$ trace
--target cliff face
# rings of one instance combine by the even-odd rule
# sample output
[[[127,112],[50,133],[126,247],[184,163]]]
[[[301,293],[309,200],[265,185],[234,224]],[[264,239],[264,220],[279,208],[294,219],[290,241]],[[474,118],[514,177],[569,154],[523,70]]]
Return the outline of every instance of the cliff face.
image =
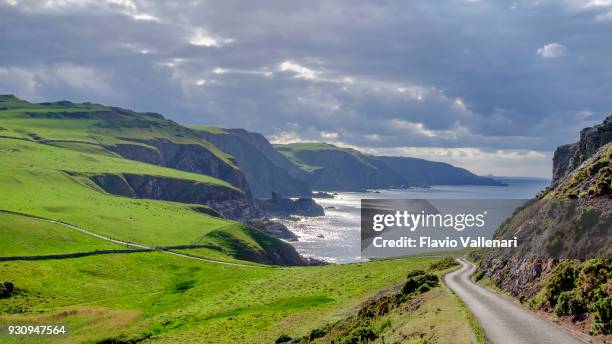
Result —
[[[310,196],[311,192],[310,188],[306,182],[292,177],[284,167],[291,165],[283,156],[276,152],[266,138],[259,134],[240,129],[224,129],[213,132],[203,130],[199,131],[201,137],[210,142],[224,152],[233,156],[244,175],[255,197],[267,197],[273,192],[287,197],[302,196]]]
[[[456,167],[446,163],[429,161],[421,159],[406,157],[393,157],[383,156],[376,158],[383,162],[404,179],[407,184],[412,185],[419,185],[423,184],[430,185],[488,185],[497,186],[504,184],[492,178],[478,176],[465,169]]]
[[[585,161],[593,155],[598,149],[612,140],[612,116],[608,116],[601,124],[588,128],[583,129],[580,133],[580,140],[575,143],[559,146],[554,154],[553,161],[553,184],[555,184],[561,179],[577,168]]]
[[[358,156],[342,150],[325,149],[317,151],[311,150],[305,150],[296,154],[300,161],[310,166],[314,166],[319,167],[306,175],[306,180],[314,189],[323,190],[360,190],[393,187],[399,187],[406,184],[405,180],[391,169],[379,161],[363,155]]]
[[[512,217],[502,224],[495,234],[497,238],[518,238],[519,247],[515,249],[496,249],[476,254],[482,261],[479,269],[499,286],[522,298],[532,297],[541,289],[546,277],[562,259],[585,259],[601,257],[612,257],[612,146],[610,132],[610,117],[603,124],[582,131],[580,143],[558,147],[555,157],[555,168],[557,178],[554,184],[515,212]],[[573,168],[579,162],[578,166]]]
[[[247,182],[240,170],[229,164],[221,159],[206,148],[197,144],[181,144],[175,143],[166,139],[155,139],[143,141],[132,140],[135,144],[118,144],[107,148],[127,159],[134,160],[190,172],[207,175],[221,179],[239,188],[249,194],[250,190]]]
[[[276,145],[277,149],[287,157],[295,166],[300,168],[301,172],[300,177],[307,181],[314,189],[325,190],[358,190],[410,186],[417,186],[426,184],[483,185],[503,185],[503,183],[490,178],[477,176],[466,170],[444,163],[434,162],[416,158],[376,156],[365,154],[353,149],[342,148],[327,144],[317,143],[299,143],[301,144]]]
[[[123,173],[125,174],[105,174],[92,176],[91,180],[107,192],[112,194],[129,197],[171,201],[192,204],[204,205],[212,209],[227,219],[244,220],[254,215],[251,204],[244,194],[239,190],[187,180],[156,176]]]

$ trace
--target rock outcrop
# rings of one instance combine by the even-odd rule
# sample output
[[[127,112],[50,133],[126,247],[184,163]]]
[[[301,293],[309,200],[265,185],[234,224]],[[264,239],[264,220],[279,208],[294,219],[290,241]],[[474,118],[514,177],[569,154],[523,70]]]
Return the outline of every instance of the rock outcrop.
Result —
[[[189,180],[147,175],[123,173],[125,174],[105,174],[90,176],[91,180],[108,193],[129,197],[171,201],[192,204],[204,205],[214,210],[206,213],[213,215],[217,213],[226,218],[238,220],[246,220],[254,215],[252,206],[243,192],[237,189],[224,186],[208,184]],[[200,212],[207,212],[199,209]]]
[[[281,222],[272,220],[264,217],[265,218],[255,218],[248,221],[248,224],[256,228],[265,233],[277,238],[286,240],[291,241],[297,241],[299,237],[292,232],[283,224]]]
[[[249,194],[250,190],[247,182],[244,176],[238,168],[221,159],[204,146],[197,144],[178,144],[166,139],[158,139],[142,141],[123,138],[127,141],[133,141],[133,144],[117,144],[113,146],[109,146],[108,149],[117,153],[123,157],[129,159],[195,173],[211,176],[228,182]]]
[[[585,161],[593,155],[599,148],[612,141],[612,116],[608,116],[601,124],[591,127],[583,129],[580,133],[580,140],[575,143],[563,145],[557,148],[554,154],[553,161],[553,179],[552,184],[556,184],[560,179],[566,176],[581,165]]]
[[[312,216],[320,216],[324,215],[324,211],[322,207],[315,202],[312,198],[300,198],[296,199],[284,198],[274,192],[271,198],[265,199],[257,199],[257,205],[259,210],[266,215],[275,216],[287,216],[291,215]]]
[[[287,197],[293,197],[310,196],[311,190],[307,183],[290,175],[286,168],[293,169],[285,157],[278,153],[263,135],[256,133],[249,132],[243,129],[222,129],[214,128],[217,130],[198,130],[201,137],[214,145],[224,152],[234,157],[245,177],[255,197],[265,197],[274,192]]]

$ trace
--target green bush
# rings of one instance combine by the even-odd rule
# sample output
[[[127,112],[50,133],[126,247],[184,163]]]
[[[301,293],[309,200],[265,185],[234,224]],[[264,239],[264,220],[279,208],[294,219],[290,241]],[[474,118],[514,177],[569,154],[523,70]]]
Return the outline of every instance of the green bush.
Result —
[[[368,326],[361,325],[352,330],[349,334],[344,337],[340,338],[336,343],[343,344],[356,344],[367,343],[374,340],[378,338],[378,336],[374,330]]]
[[[557,265],[557,266],[549,278],[546,285],[546,289],[544,293],[544,298],[554,307],[560,294],[565,291],[570,291],[576,287],[577,269],[576,264],[571,261],[564,261]]]
[[[597,300],[593,302],[592,306],[594,313],[594,321],[592,331],[593,334],[608,334],[612,333],[612,297],[605,297]]]
[[[487,271],[484,269],[480,269],[482,270],[478,270],[474,275],[474,279],[475,281],[479,281],[483,278]]]
[[[14,284],[11,282],[7,281],[1,284],[0,285],[0,298],[7,298],[11,296],[14,290]]]
[[[291,337],[285,334],[283,334],[276,339],[275,344],[286,343],[291,341],[292,339]]]
[[[439,285],[439,279],[437,275],[418,270],[412,272],[408,274],[408,278],[401,292],[403,294],[410,294],[416,291],[416,292],[420,293],[428,291],[430,289]]]
[[[602,259],[593,259],[583,263],[582,267],[578,275],[578,286],[583,297],[588,301],[594,300],[594,293],[603,285],[605,285],[610,277],[611,270],[611,266]]]
[[[571,291],[567,291],[561,292],[558,298],[554,309],[555,313],[559,316],[566,315],[576,316],[582,314],[586,311],[586,307],[584,302],[578,292],[573,290]]]
[[[327,334],[327,331],[323,329],[319,328],[312,330],[309,336],[309,340],[313,341],[312,340],[323,337]]]
[[[435,270],[443,270],[459,265],[459,264],[454,258],[450,257],[445,257],[438,261],[431,263],[429,269],[430,270],[434,271]]]

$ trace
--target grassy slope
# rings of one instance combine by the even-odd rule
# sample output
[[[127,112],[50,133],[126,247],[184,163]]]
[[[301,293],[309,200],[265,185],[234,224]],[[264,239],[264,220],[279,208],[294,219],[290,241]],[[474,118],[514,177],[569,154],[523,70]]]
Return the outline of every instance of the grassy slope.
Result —
[[[306,172],[311,172],[321,168],[321,166],[312,166],[300,159],[300,153],[311,151],[315,152],[322,151],[337,151],[352,155],[354,157],[369,168],[376,169],[376,167],[367,162],[363,153],[350,148],[342,148],[327,143],[315,142],[306,142],[304,143],[280,144],[274,145],[276,149],[298,167]]]
[[[396,343],[400,342],[417,343],[459,343],[471,344],[473,336],[467,310],[456,296],[444,286],[434,289],[418,298],[413,303],[414,311],[408,310],[395,311],[386,318],[391,324],[382,334],[377,343]]]
[[[308,268],[277,268],[259,267],[243,268],[191,261],[158,253],[127,254],[32,262],[14,262],[0,264],[0,280],[12,280],[19,290],[12,298],[0,300],[0,310],[12,312],[23,311],[27,313],[0,315],[0,323],[21,320],[31,321],[49,319],[55,322],[69,324],[72,335],[67,339],[74,342],[120,336],[134,338],[146,333],[154,335],[159,342],[192,342],[197,338],[216,343],[259,342],[271,342],[283,333],[293,336],[305,335],[312,329],[343,317],[378,290],[390,287],[403,280],[408,270],[426,267],[434,258],[424,258],[381,261],[372,263]],[[66,342],[66,337],[57,342]],[[91,325],[94,318],[97,325]]]
[[[0,181],[3,191],[0,201],[0,209],[10,210],[64,221],[119,239],[160,246],[180,244],[197,243],[199,238],[209,231],[227,226],[231,227],[235,223],[199,214],[186,205],[178,203],[121,197],[103,193],[92,184],[86,187],[87,179],[72,177],[61,171],[89,173],[108,172],[112,173],[129,172],[157,175],[164,175],[205,182],[213,178],[126,160],[53,147],[47,145],[11,139],[0,139]]]
[[[91,174],[106,173],[136,173],[185,179],[232,188],[228,183],[211,177],[123,159],[107,151],[100,145],[91,142],[119,141],[113,136],[99,136],[100,132],[111,130],[95,126],[105,121],[82,118],[65,119],[51,118],[29,118],[27,112],[47,113],[51,111],[67,112],[98,111],[107,108],[97,105],[40,105],[0,96],[0,137],[0,159],[0,208],[64,221],[113,238],[155,246],[190,244],[213,244],[222,248],[224,243],[208,239],[205,234],[218,230],[227,232],[252,250],[261,250],[260,245],[237,223],[207,216],[192,210],[190,205],[168,202],[120,197],[103,193],[84,176]],[[230,256],[232,252],[207,249],[199,249],[191,254],[217,259],[234,260]],[[170,135],[174,129],[181,131],[181,127],[151,115],[131,114],[131,116],[144,117],[146,121],[159,121],[168,128],[162,129],[164,135]],[[45,142],[40,138],[74,140],[71,142]],[[122,138],[125,133],[116,127],[112,134]],[[172,137],[179,141],[186,141],[189,130],[184,135]],[[147,134],[157,136],[159,128]],[[20,137],[25,139],[6,138],[6,136]]]
[[[0,213],[0,256],[15,256],[44,255],[90,251],[108,249],[123,249],[124,247],[105,241],[94,238],[74,230],[70,230],[63,226],[18,215]]]
[[[75,104],[56,103],[40,104],[32,103],[9,96],[0,96],[0,136],[9,136],[30,139],[35,138],[39,140],[65,140],[95,144],[110,145],[121,143],[127,143],[134,144],[133,140],[165,139],[180,144],[196,144],[204,147],[228,164],[234,166],[228,155],[224,153],[208,142],[200,138],[195,131],[179,125],[158,115],[143,113],[138,113],[123,109],[113,108],[91,103]]]

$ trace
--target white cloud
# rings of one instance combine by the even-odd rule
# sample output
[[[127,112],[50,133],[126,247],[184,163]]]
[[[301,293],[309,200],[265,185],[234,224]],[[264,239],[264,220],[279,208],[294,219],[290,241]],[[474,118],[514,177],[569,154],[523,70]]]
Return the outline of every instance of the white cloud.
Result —
[[[321,133],[321,138],[325,139],[332,140],[338,139],[339,135],[337,132],[323,131]]]
[[[147,21],[160,21],[160,18],[156,16],[148,14],[142,13],[138,13],[136,14],[132,14],[131,17],[136,20]]]
[[[543,58],[559,58],[567,54],[567,47],[561,44],[557,43],[550,43],[541,47],[537,50],[537,54]]]
[[[279,66],[279,70],[283,72],[291,72],[295,73],[295,77],[308,80],[316,80],[318,72],[306,67],[300,65],[294,62],[290,61],[283,61]]]
[[[210,35],[205,31],[201,29],[197,29],[195,33],[190,40],[190,44],[197,46],[214,47],[220,47],[234,42],[234,39],[230,38],[221,38],[215,37]]]

